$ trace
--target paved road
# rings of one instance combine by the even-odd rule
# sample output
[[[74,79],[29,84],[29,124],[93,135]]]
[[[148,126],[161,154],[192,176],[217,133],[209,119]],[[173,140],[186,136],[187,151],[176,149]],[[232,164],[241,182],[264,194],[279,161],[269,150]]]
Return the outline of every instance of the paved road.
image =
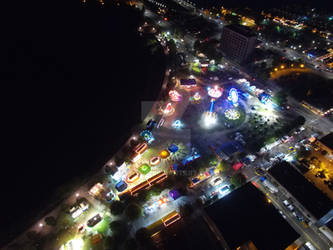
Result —
[[[304,242],[308,241],[312,243],[317,249],[329,249],[332,243],[331,243],[323,236],[321,234],[315,226],[311,226],[307,227],[303,226],[301,222],[297,220],[297,219],[286,207],[282,202],[284,200],[290,197],[290,194],[284,195],[285,191],[284,188],[278,185],[279,190],[278,194],[273,194],[264,186],[262,184],[258,179],[254,179],[258,185],[259,183],[259,189],[268,196],[274,206],[284,214],[287,221],[301,236]],[[294,207],[299,207],[295,200]],[[268,177],[271,178],[273,177]]]

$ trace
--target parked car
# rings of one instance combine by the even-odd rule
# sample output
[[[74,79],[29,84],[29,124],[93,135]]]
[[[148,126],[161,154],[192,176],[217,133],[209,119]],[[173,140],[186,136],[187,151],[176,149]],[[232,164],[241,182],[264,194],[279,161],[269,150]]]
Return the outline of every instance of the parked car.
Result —
[[[99,215],[101,214],[98,214],[94,216],[87,221],[87,225],[90,227],[92,227],[99,223],[102,219],[103,218]]]
[[[212,182],[212,185],[215,186],[217,186],[221,184],[222,182],[222,178],[220,177],[215,178]]]

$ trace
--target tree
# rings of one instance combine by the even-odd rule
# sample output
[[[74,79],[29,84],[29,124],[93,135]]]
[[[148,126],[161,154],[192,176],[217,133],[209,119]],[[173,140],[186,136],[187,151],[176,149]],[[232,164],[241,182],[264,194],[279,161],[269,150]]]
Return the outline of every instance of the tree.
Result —
[[[309,152],[311,151],[305,150],[307,149],[303,146],[301,146],[298,152],[298,153],[297,157],[300,158],[305,158],[309,157],[311,153]]]
[[[116,155],[114,161],[115,159],[115,164],[118,166],[120,166],[122,163],[123,165],[124,159],[118,155]]]
[[[36,241],[40,239],[40,236],[36,231],[32,230],[33,231],[28,231],[26,234],[27,238],[33,241]]]
[[[167,47],[169,48],[170,52],[169,51],[170,55],[175,55],[177,53],[177,49],[175,41],[172,39],[170,39],[167,43]]]
[[[195,41],[193,46],[195,50],[199,50],[200,48],[200,40],[197,40]]]
[[[280,91],[277,93],[276,94],[273,98],[273,102],[274,102],[279,106],[284,106],[287,102],[287,94],[286,92],[282,90],[283,91]]]
[[[55,226],[56,224],[56,220],[53,216],[49,216],[45,218],[45,223],[50,226]]]
[[[246,180],[245,176],[241,173],[238,173],[234,175],[230,178],[231,185],[232,184],[236,187],[238,187],[242,185],[246,182]]]
[[[138,248],[137,243],[135,240],[136,239],[131,238],[131,239],[126,240],[124,244],[124,250],[136,250]]]
[[[130,145],[132,149],[133,148],[137,145],[138,145],[139,141],[138,143],[138,140],[131,139],[130,141]]]
[[[131,220],[135,220],[141,216],[142,214],[142,209],[140,205],[136,203],[132,202],[134,203],[129,204],[125,209],[125,215]]]
[[[304,125],[304,124],[306,120],[303,116],[298,116],[295,120],[293,124],[294,124],[295,127],[298,127]]]
[[[107,236],[109,237],[105,238],[104,245],[105,249],[113,249],[111,250],[118,249],[119,247],[119,243],[114,235],[112,236]]]
[[[140,245],[145,245],[148,241],[152,240],[151,239],[148,229],[144,228],[141,228],[136,231],[135,237],[137,241]]]
[[[119,241],[124,241],[126,239],[127,235],[127,226],[125,222],[121,220],[115,220],[117,221],[112,221],[110,224],[110,228],[115,238]]]
[[[193,206],[189,204],[184,204],[186,205],[180,206],[180,213],[182,216],[183,217],[187,217],[191,216],[191,215],[194,211]]]
[[[123,213],[124,205],[121,201],[112,201],[112,203],[110,205],[110,209],[112,214],[115,215],[121,215]]]

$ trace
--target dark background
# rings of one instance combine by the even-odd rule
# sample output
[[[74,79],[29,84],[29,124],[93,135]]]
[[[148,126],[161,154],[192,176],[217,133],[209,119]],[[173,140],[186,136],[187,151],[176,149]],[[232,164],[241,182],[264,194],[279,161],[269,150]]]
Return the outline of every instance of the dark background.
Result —
[[[96,172],[130,135],[131,128],[141,120],[141,101],[156,99],[163,78],[165,66],[164,57],[158,53],[153,56],[136,30],[142,21],[139,14],[128,9],[107,5],[103,8],[90,0],[87,7],[77,0],[38,1],[8,1],[0,3],[0,41],[1,145],[1,159],[0,200],[2,213],[0,227],[2,243],[38,219],[43,211],[66,189],[68,182],[79,182],[83,177]],[[273,2],[267,1],[231,1],[227,0],[225,6],[248,6],[261,7]],[[315,1],[317,7],[331,8],[332,4]],[[274,2],[278,6],[283,6],[284,2]]]
[[[163,55],[158,52],[153,55],[145,45],[145,40],[138,35],[137,28],[142,22],[139,13],[127,8],[107,5],[102,8],[97,4],[89,4],[85,6],[78,1],[38,1],[40,2],[8,3],[1,16],[2,29],[0,50],[1,115],[2,131],[1,141],[2,147],[0,193],[2,213],[0,226],[2,242],[31,224],[35,223],[45,210],[68,189],[72,183],[78,183],[85,176],[90,175],[100,169],[108,158],[125,142],[131,133],[131,128],[141,121],[141,101],[155,100],[160,89],[164,74],[165,67]]]
[[[259,10],[277,7],[277,8],[286,7],[287,5],[294,4],[298,5],[299,8],[302,9],[307,6],[314,8],[322,9],[328,11],[333,11],[333,4],[331,1],[323,0],[319,0],[315,1],[311,0],[275,0],[271,1],[259,0],[206,0],[191,0],[199,6],[206,7],[214,6],[235,7],[240,8],[249,7],[255,9],[259,9]]]

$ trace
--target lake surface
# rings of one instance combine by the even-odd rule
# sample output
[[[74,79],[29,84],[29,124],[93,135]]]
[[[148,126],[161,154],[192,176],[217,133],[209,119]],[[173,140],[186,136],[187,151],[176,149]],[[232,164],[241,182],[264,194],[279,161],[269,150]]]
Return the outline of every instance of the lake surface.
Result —
[[[114,6],[101,7],[94,4],[84,5],[78,1],[70,4],[65,1],[55,1],[52,6],[42,2],[26,3],[18,8],[10,3],[2,18],[8,24],[4,29],[0,48],[2,120],[2,143],[4,148],[1,166],[1,200],[2,208],[1,239],[5,240],[17,233],[53,201],[55,192],[67,183],[97,171],[110,156],[123,144],[130,134],[131,128],[141,120],[141,101],[152,101],[156,99],[163,79],[165,67],[165,59],[161,53],[152,54],[145,44],[145,40],[137,33],[137,28],[141,23],[140,13],[125,8]]]

